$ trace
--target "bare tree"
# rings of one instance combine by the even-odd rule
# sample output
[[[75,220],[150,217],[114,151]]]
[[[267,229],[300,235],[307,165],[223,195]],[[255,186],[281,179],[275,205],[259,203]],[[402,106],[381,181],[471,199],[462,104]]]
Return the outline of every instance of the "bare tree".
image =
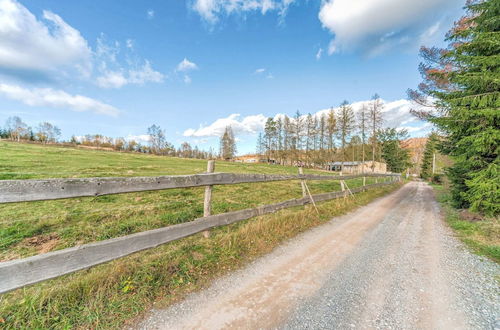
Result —
[[[152,152],[156,154],[160,154],[165,148],[167,145],[167,143],[164,129],[163,131],[160,126],[154,124],[148,128],[149,141],[151,149]]]
[[[48,122],[43,122],[38,125],[35,136],[43,144],[52,142],[52,143],[56,142],[59,137],[61,134],[61,130],[56,126]]]
[[[185,158],[192,158],[193,156],[193,149],[189,143],[187,142],[183,142],[181,145],[180,149],[179,156]]]
[[[348,101],[343,101],[340,106],[337,120],[338,128],[338,134],[341,142],[342,154],[342,170],[343,168],[343,162],[347,159],[346,152],[346,145],[347,139],[355,128],[355,116],[352,108]]]
[[[365,159],[365,147],[367,134],[368,124],[368,109],[366,105],[367,104],[363,104],[358,114],[359,126],[359,130],[361,134],[362,154],[362,173],[364,173],[364,171],[365,165],[364,167]]]
[[[382,112],[384,105],[378,94],[375,94],[372,99],[369,109],[369,123],[371,130],[372,136],[371,134],[372,150],[372,172],[376,171],[375,170],[375,166],[376,152],[378,141],[377,133],[381,127],[383,123]]]
[[[12,116],[14,117],[9,117],[6,122],[6,128],[9,132],[10,136],[11,139],[17,141],[18,143],[21,139],[21,138],[27,135],[28,135],[29,129],[28,125],[22,121],[20,117],[16,116]]]
[[[328,151],[330,155],[331,160],[333,160],[333,156],[335,145],[334,137],[335,137],[337,130],[337,121],[334,109],[332,106],[327,115],[326,123],[327,141]]]
[[[300,158],[299,153],[300,155],[300,150],[302,149],[303,135],[303,127],[304,125],[302,116],[299,111],[300,110],[297,110],[293,121],[293,126],[294,138],[292,146],[293,150],[294,157],[296,162],[299,162]]]

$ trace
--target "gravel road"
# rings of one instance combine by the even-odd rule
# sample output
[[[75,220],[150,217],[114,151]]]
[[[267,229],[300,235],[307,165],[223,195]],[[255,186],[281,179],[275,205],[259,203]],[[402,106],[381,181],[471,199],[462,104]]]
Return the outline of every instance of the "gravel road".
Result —
[[[500,329],[500,266],[468,252],[442,221],[438,204],[434,199],[432,189],[424,182],[412,182],[397,191],[355,211],[309,231],[283,245],[241,270],[218,280],[209,288],[190,296],[185,300],[164,310],[154,310],[136,327],[140,329],[214,329],[227,328],[252,329]]]

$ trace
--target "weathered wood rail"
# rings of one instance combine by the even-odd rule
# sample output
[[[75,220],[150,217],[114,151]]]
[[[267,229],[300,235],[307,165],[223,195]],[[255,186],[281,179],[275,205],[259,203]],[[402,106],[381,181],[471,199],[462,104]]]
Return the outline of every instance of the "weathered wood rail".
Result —
[[[358,175],[343,176],[325,175],[314,175],[308,174],[288,175],[247,174],[225,173],[208,173],[206,174],[148,177],[113,177],[91,178],[50,179],[36,180],[0,180],[0,203],[21,202],[97,196],[114,194],[195,187],[218,185],[225,185],[245,183],[252,183],[295,180],[347,180],[362,177]],[[399,176],[395,174],[365,174],[366,177],[382,177]]]
[[[205,212],[205,216],[189,222],[83,245],[16,260],[0,262],[0,294],[25,286],[81,270],[163,244],[199,233],[212,228],[226,225],[287,208],[346,196],[346,190],[309,196],[254,208],[214,215]],[[272,175],[250,174],[214,173],[196,175],[149,177],[123,178],[56,179],[38,180],[8,180],[0,181],[0,203],[46,200],[155,190],[259,182],[294,180],[346,180],[360,177],[364,175],[338,176],[316,175]],[[400,177],[395,174],[365,174],[364,176],[387,177],[388,181],[351,189],[352,194],[375,187],[392,183]],[[205,204],[210,203],[211,188],[206,190]]]

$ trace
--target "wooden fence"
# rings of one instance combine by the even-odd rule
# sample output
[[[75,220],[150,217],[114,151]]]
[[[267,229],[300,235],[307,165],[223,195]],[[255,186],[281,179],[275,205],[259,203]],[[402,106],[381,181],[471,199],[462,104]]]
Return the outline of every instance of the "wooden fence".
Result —
[[[201,232],[208,236],[208,229],[226,225],[258,216],[275,212],[286,208],[334,199],[400,180],[400,174],[372,174],[341,176],[323,175],[275,175],[219,173],[207,173],[194,175],[147,177],[114,178],[51,179],[41,180],[0,180],[0,203],[48,200],[156,190],[205,186],[204,217],[189,222],[82,245],[29,257],[0,263],[0,294],[31,284],[57,277],[126,256],[133,253],[151,248]],[[263,206],[215,215],[211,215],[211,197],[213,185],[282,181],[301,180],[303,191],[303,197]],[[341,183],[342,191],[311,195],[307,187],[306,180],[337,180]],[[356,188],[344,190],[344,180],[352,179],[361,177],[384,177],[384,182],[366,185]],[[209,161],[207,172],[212,172],[214,168],[214,161]]]

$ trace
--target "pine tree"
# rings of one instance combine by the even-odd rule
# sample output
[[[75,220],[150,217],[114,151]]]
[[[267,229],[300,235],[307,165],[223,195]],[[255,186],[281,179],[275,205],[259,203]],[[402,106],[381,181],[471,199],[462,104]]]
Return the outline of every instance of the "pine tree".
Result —
[[[235,139],[231,126],[227,126],[220,140],[220,157],[225,160],[229,160],[233,158],[236,154],[237,150],[236,147],[236,143]]]
[[[429,179],[432,175],[433,158],[436,151],[437,143],[438,142],[436,133],[431,133],[429,136],[425,146],[422,161],[420,173],[420,177],[424,179]]]
[[[395,128],[387,128],[380,130],[377,134],[381,143],[381,155],[387,165],[388,170],[395,173],[401,173],[411,166],[409,150],[401,148],[401,141],[408,138],[408,134],[405,129],[399,130]]]
[[[445,139],[440,145],[440,152],[450,155],[454,162],[447,172],[452,186],[452,198],[456,207],[469,207],[473,210],[496,216],[500,213],[500,177],[499,173],[500,121],[500,1],[496,0],[468,1],[465,16],[457,22],[448,34],[447,39],[450,44],[446,49],[422,48],[421,52],[424,62],[419,67],[425,82],[420,84],[418,90],[409,90],[409,96],[417,102],[425,104],[428,99],[437,100],[432,104],[438,111],[430,112],[415,111],[415,113],[436,125],[443,134]]]

